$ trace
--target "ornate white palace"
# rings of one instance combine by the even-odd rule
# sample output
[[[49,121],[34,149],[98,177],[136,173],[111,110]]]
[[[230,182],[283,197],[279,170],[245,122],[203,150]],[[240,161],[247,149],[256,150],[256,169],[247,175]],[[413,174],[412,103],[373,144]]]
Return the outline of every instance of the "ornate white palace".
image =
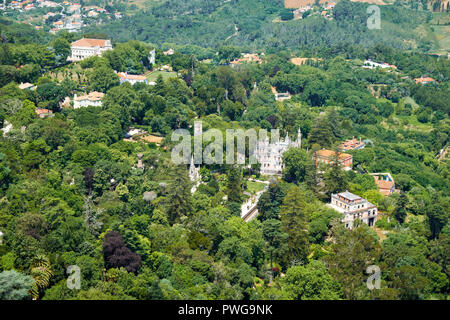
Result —
[[[282,159],[282,154],[286,151],[291,147],[301,148],[301,139],[302,135],[300,129],[298,129],[297,140],[295,141],[291,141],[287,132],[285,139],[274,143],[270,143],[268,137],[264,140],[259,140],[257,144],[256,149],[254,154],[261,165],[260,172],[263,175],[276,175],[281,174],[284,166]]]

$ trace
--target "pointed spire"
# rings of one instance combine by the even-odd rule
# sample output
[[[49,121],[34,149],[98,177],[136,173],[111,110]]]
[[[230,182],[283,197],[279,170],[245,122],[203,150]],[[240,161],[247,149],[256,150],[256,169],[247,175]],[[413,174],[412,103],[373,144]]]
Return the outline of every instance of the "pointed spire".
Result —
[[[299,147],[300,149],[301,145],[302,134],[299,126],[298,130],[297,139],[296,144],[297,142],[297,147]]]
[[[195,172],[195,168],[194,159],[193,155],[192,155],[190,164],[189,171],[192,178]]]

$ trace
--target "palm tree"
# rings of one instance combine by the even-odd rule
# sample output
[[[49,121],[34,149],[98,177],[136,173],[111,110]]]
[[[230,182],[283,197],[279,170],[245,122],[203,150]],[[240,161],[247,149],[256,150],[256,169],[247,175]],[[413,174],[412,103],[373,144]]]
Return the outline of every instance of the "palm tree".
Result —
[[[31,275],[34,279],[34,283],[32,288],[30,292],[32,296],[33,300],[37,300],[39,297],[39,291],[49,286],[51,276],[53,275],[49,259],[43,254],[37,254],[33,260],[30,267],[31,271]]]

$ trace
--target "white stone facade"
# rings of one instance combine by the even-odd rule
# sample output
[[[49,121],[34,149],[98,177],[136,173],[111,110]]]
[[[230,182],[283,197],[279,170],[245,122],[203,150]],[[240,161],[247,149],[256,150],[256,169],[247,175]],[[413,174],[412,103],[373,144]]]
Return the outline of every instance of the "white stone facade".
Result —
[[[346,191],[341,193],[331,195],[331,203],[327,204],[330,207],[344,215],[342,221],[347,229],[352,229],[355,219],[361,219],[362,221],[370,226],[374,226],[377,220],[378,215],[378,211],[377,207],[365,199],[350,192]]]
[[[66,59],[69,61],[79,61],[92,56],[101,56],[103,52],[113,49],[110,40],[94,39],[90,39],[84,38],[79,40],[72,43],[71,46],[71,55]]]
[[[80,96],[74,95],[74,106],[73,104],[74,109],[91,106],[98,107],[102,106],[102,101],[104,94],[100,92],[94,92],[96,91],[92,92],[87,95]]]
[[[192,155],[190,166],[189,169],[189,174],[190,180],[194,182],[200,179],[200,173],[199,175],[200,167],[201,166],[196,167],[194,163],[194,159]]]
[[[296,141],[291,141],[287,133],[285,140],[274,143],[270,143],[268,137],[263,141],[258,141],[255,153],[254,153],[257,158],[258,162],[261,165],[260,170],[261,175],[278,175],[282,173],[283,166],[282,155],[287,150],[291,147],[301,148],[301,132],[299,128]]]

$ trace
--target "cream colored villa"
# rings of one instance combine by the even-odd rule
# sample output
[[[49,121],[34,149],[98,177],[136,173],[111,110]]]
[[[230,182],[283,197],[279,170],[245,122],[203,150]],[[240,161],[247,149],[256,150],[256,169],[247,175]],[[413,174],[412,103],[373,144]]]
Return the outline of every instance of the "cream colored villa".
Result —
[[[94,106],[98,107],[102,105],[102,101],[104,94],[104,93],[93,91],[86,95],[80,96],[74,95],[74,100],[73,98],[74,106],[73,104],[74,109],[80,108],[83,107]]]
[[[340,193],[331,195],[331,203],[327,204],[330,207],[344,215],[342,221],[347,229],[352,229],[355,219],[361,219],[362,221],[370,226],[374,226],[378,216],[378,212],[377,207],[363,198],[347,191]]]
[[[71,55],[66,59],[69,61],[79,61],[92,56],[101,56],[103,52],[113,49],[110,40],[84,38],[83,38],[72,43],[71,44]]]

